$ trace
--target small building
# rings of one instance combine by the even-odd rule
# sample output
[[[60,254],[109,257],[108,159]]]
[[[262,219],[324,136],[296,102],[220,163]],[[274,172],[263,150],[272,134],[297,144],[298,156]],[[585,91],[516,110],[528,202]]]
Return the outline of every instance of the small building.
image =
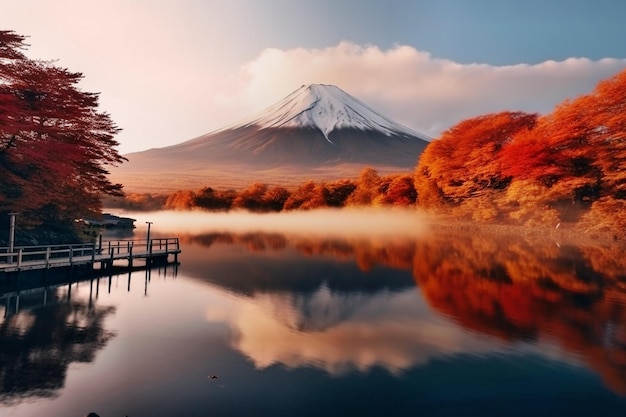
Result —
[[[80,219],[86,226],[101,227],[108,229],[131,229],[135,228],[134,221],[135,223],[136,219],[125,217],[116,216],[109,213],[103,213],[101,219],[90,218]]]

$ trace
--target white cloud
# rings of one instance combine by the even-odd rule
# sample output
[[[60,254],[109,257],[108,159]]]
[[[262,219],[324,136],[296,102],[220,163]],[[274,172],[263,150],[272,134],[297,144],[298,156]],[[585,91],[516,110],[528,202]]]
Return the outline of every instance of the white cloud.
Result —
[[[221,112],[229,109],[243,118],[276,102],[303,84],[316,83],[334,84],[373,107],[377,111],[421,132],[434,136],[463,119],[485,113],[506,110],[519,110],[546,113],[562,100],[590,92],[599,81],[609,77],[626,68],[626,59],[603,59],[595,62],[585,58],[571,58],[561,62],[549,61],[531,65],[525,64],[498,66],[483,64],[460,64],[450,60],[436,58],[411,46],[399,45],[384,51],[376,46],[359,46],[345,41],[335,46],[322,49],[266,49],[254,60],[244,65],[232,80],[233,94],[215,96],[215,105],[221,108]]]

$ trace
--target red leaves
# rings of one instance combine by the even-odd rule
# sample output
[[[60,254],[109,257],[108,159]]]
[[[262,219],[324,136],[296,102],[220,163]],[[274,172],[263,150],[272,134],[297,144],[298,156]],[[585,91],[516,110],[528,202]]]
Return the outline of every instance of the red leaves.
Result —
[[[23,45],[24,38],[11,32],[0,32],[0,153],[4,174],[0,179],[0,193],[12,191],[12,198],[0,202],[0,211],[20,209],[35,213],[42,210],[57,211],[70,219],[83,212],[98,208],[99,194],[120,194],[121,185],[111,184],[106,175],[105,165],[122,163],[123,159],[114,148],[118,144],[113,137],[120,131],[107,114],[98,111],[98,94],[80,91],[77,86],[83,75],[58,67],[46,62],[31,60],[24,57],[19,50]]]

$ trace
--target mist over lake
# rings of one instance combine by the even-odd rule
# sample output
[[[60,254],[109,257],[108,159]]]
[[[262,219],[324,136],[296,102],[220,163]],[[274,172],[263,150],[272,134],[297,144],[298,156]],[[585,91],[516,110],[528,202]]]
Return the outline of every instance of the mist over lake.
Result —
[[[181,241],[180,265],[125,272],[2,299],[0,325],[0,415],[18,417],[49,414],[80,417],[93,410],[104,416],[176,415],[393,416],[415,415],[550,416],[622,415],[626,401],[626,295],[621,248],[608,245],[577,245],[554,236],[504,235],[437,227],[434,220],[409,210],[354,210],[270,214],[185,212],[113,213],[135,218],[138,228],[125,235],[107,231],[105,238],[144,238],[149,220],[153,236],[179,236]]]

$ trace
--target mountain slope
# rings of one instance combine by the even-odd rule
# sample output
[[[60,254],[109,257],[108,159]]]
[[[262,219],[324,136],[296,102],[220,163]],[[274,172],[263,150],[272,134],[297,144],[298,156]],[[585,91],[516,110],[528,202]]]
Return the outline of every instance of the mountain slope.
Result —
[[[419,155],[427,145],[429,138],[382,116],[360,101],[334,86],[313,84],[300,88],[282,100],[256,116],[233,125],[176,145],[125,155],[130,161],[112,172],[113,179],[126,185],[127,189],[134,188],[135,176],[141,176],[144,183],[147,178],[157,178],[165,172],[172,178],[193,177],[204,185],[220,186],[219,171],[223,181],[232,182],[238,179],[246,186],[250,179],[271,183],[283,183],[281,176],[288,172],[291,177],[318,179],[315,171],[323,171],[325,179],[337,176],[355,175],[366,165],[386,171],[404,171],[413,169]]]

